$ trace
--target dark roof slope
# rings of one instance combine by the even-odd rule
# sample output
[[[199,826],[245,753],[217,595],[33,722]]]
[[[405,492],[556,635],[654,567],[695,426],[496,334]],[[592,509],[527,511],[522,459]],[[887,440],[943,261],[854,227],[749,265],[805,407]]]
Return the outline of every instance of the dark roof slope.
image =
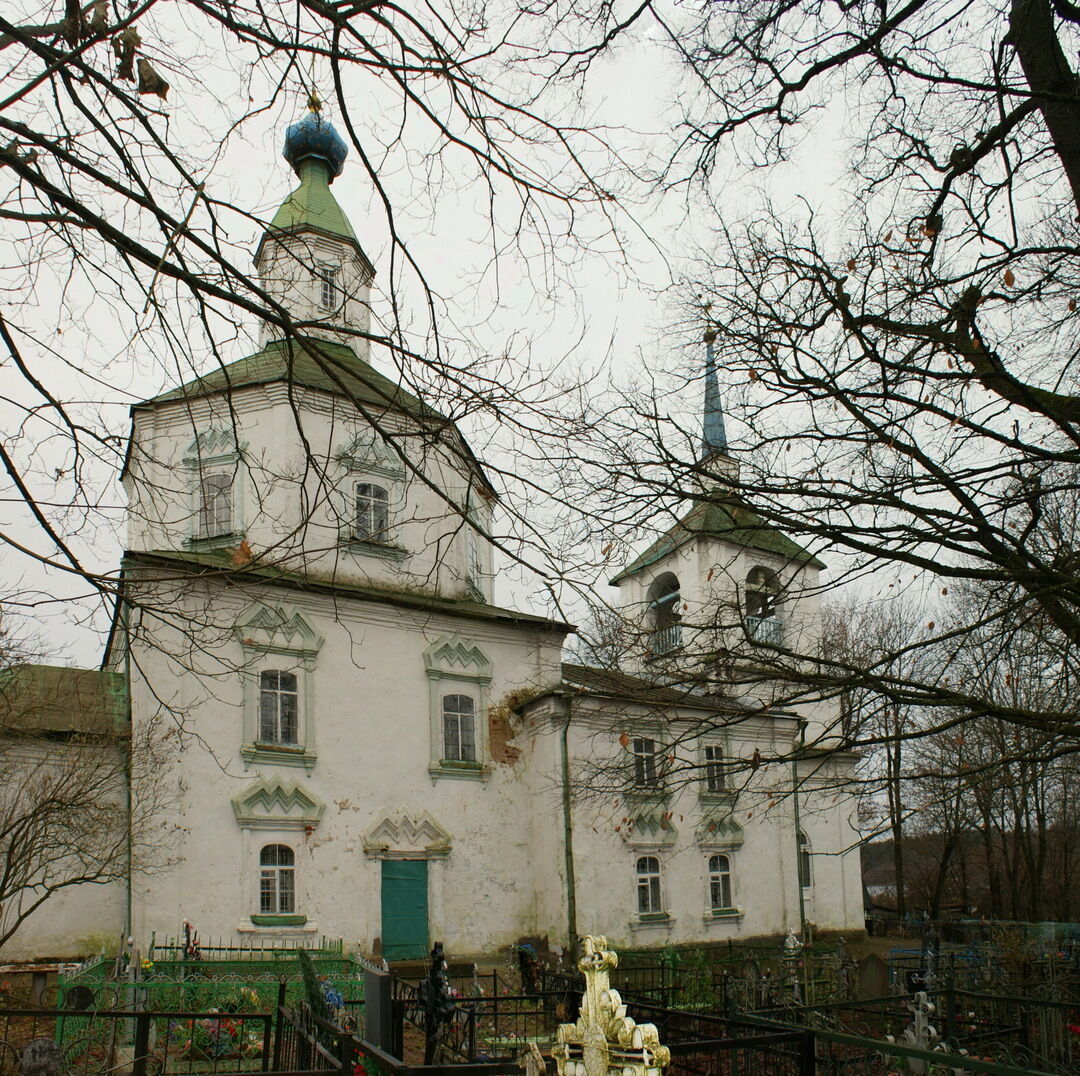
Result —
[[[613,585],[666,556],[699,535],[709,535],[722,538],[733,544],[772,553],[822,569],[823,563],[764,519],[734,495],[718,493],[708,501],[700,501],[680,520],[610,581]]]
[[[321,340],[306,340],[301,344],[291,341],[273,341],[254,354],[219,367],[202,376],[143,402],[135,407],[157,403],[191,398],[246,386],[282,381],[347,396],[363,404],[400,411],[449,424],[448,420],[362,360],[347,345]]]
[[[122,676],[118,673],[43,665],[23,664],[0,670],[0,733],[113,735],[123,732],[126,726],[126,710]]]
[[[251,582],[311,592],[329,593],[359,600],[384,603],[400,607],[475,619],[508,622],[519,626],[534,627],[566,633],[573,630],[572,626],[560,621],[461,598],[442,597],[417,590],[384,588],[307,575],[257,563],[236,565],[229,550],[202,553],[180,551],[126,552],[123,563],[129,579],[133,567],[140,565],[161,569],[215,576],[230,581],[241,579]]]
[[[328,341],[309,339],[300,344],[294,341],[271,342],[254,354],[219,367],[200,377],[135,405],[132,410],[157,404],[184,400],[245,387],[282,381],[342,396],[365,408],[379,413],[400,412],[422,420],[434,429],[456,429],[452,421],[361,360],[349,346]],[[460,442],[464,457],[470,463],[493,496],[498,495],[463,437]]]
[[[618,699],[650,706],[679,706],[718,712],[744,712],[732,699],[691,693],[681,689],[669,687],[617,670],[567,663],[562,664],[563,687],[582,693]]]

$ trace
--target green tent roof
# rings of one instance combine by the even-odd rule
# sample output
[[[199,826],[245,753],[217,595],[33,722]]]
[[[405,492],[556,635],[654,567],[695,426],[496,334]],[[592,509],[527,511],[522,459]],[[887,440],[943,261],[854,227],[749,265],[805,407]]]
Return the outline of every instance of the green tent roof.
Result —
[[[432,429],[455,428],[450,420],[360,359],[350,347],[329,341],[308,339],[299,343],[292,341],[273,341],[254,354],[219,367],[207,374],[135,405],[132,409],[194,398],[256,385],[282,381],[336,394],[381,413],[397,411],[428,423]],[[498,495],[468,444],[461,439],[462,451],[493,496]]]
[[[719,493],[707,501],[701,501],[677,523],[610,581],[614,585],[668,555],[699,535],[715,536],[736,545],[772,553],[822,569],[824,564],[733,495]]]

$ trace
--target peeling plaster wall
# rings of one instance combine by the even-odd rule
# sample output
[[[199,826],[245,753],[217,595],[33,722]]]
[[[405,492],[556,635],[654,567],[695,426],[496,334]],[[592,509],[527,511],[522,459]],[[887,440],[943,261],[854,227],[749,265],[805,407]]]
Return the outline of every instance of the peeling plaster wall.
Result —
[[[380,415],[376,431],[348,401],[297,386],[276,383],[237,389],[228,397],[214,396],[141,409],[135,415],[132,453],[124,483],[129,498],[128,549],[200,552],[247,542],[252,553],[272,565],[330,581],[412,589],[451,597],[467,597],[467,530],[453,508],[466,505],[470,481],[476,488],[477,474],[453,449],[452,440],[434,440],[432,433],[398,414]],[[233,510],[236,534],[228,541],[198,541],[197,490],[200,468],[192,446],[196,437],[213,431],[231,439],[230,447],[213,449],[201,465],[202,474],[225,473],[233,476]],[[356,482],[375,481],[390,492],[390,532],[385,546],[361,548],[352,541]],[[490,600],[491,544],[478,535],[476,543],[482,573],[475,582],[485,600]],[[489,506],[473,494],[480,525],[488,525]],[[358,439],[383,443],[374,449],[349,451]],[[413,472],[402,463],[399,452],[408,455]]]
[[[614,792],[600,794],[588,779],[591,767],[626,754],[619,736],[656,727],[655,716],[635,706],[578,699],[571,741],[578,782],[573,811],[579,933],[603,932],[615,946],[659,946],[781,933],[799,926],[797,847],[790,765],[764,766],[745,781],[730,812],[742,830],[741,844],[704,831],[703,821],[729,813],[703,796],[700,781],[684,780],[663,801],[661,814],[671,813],[666,828],[647,832],[627,824],[640,808],[634,800]],[[863,926],[859,855],[854,833],[855,801],[850,792],[837,788],[845,763],[829,763],[829,773],[804,767],[800,775],[800,823],[814,850],[815,886],[806,892],[805,916],[820,928],[858,930]],[[797,722],[786,717],[745,720],[728,731],[725,743],[733,756],[749,760],[757,747],[764,755],[789,750]],[[660,859],[663,907],[670,918],[644,923],[637,914],[636,861],[646,855]],[[729,856],[736,916],[714,917],[709,906],[708,859],[717,852]],[[702,715],[680,714],[689,721],[680,727],[676,711],[673,727],[684,754],[694,750],[690,729]]]
[[[424,615],[377,604],[262,587],[240,590],[193,582],[184,587],[187,606],[216,625],[206,629],[208,651],[223,659],[214,671],[204,658],[166,659],[165,654],[183,654],[186,641],[170,629],[135,641],[136,667],[152,673],[133,685],[133,709],[145,721],[162,698],[173,712],[160,714],[158,720],[179,720],[186,730],[183,763],[187,795],[178,821],[189,831],[181,863],[169,874],[138,883],[136,935],[175,934],[184,918],[193,921],[204,937],[258,936],[248,917],[258,910],[259,849],[266,843],[285,843],[296,852],[297,911],[309,919],[303,931],[268,930],[274,936],[340,936],[370,953],[381,934],[379,861],[365,852],[364,835],[385,818],[426,814],[451,836],[450,854],[429,861],[429,920],[431,939],[443,940],[454,954],[489,952],[535,930],[533,889],[535,864],[525,766],[494,763],[485,781],[430,776],[430,699],[423,652],[438,639],[455,635],[480,648],[492,663],[491,699],[556,680],[560,635],[437,615]],[[325,637],[314,667],[316,761],[310,770],[252,763],[247,770],[239,753],[242,740],[241,644],[224,641],[246,606],[259,600],[286,604]],[[282,827],[245,828],[238,824],[230,800],[261,779],[276,776],[298,784],[326,809],[312,831]]]

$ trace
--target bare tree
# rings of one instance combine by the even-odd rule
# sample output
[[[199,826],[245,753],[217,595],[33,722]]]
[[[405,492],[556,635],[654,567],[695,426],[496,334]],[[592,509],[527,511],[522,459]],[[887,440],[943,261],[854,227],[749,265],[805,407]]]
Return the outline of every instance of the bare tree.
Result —
[[[0,948],[13,939],[28,919],[61,892],[76,886],[118,884],[137,872],[155,871],[170,861],[173,837],[163,816],[177,789],[165,745],[156,729],[144,728],[131,735],[125,711],[126,694],[117,675],[37,664],[29,660],[35,654],[16,633],[1,633],[0,668]]]
[[[698,213],[712,212],[713,231],[693,249],[677,336],[691,344],[678,369],[595,409],[601,444],[574,445],[565,462],[574,482],[607,500],[580,540],[601,551],[616,533],[670,526],[703,502],[752,510],[759,533],[778,528],[830,566],[822,590],[859,580],[867,595],[890,596],[911,589],[933,605],[965,583],[994,598],[963,622],[929,613],[917,638],[897,640],[896,656],[922,646],[947,657],[972,630],[1008,639],[1019,624],[1039,619],[1054,629],[1042,642],[1056,654],[1080,640],[1075,517],[1080,407],[1076,393],[1078,212],[1077,75],[1071,66],[1080,34],[1074,8],[1048,0],[856,5],[743,3],[670,14],[650,2],[613,17],[612,38],[658,27],[686,74],[683,137],[669,161],[668,181],[699,177]],[[925,668],[886,661],[864,666],[793,645],[769,648],[746,637],[741,659],[777,685],[766,705],[795,704],[813,689],[830,699],[861,689],[932,716],[911,732],[922,737],[987,717],[1029,735],[1078,743],[1076,716],[1062,696],[1007,697],[932,660]],[[710,169],[728,148],[767,168],[797,154],[812,167],[814,147],[840,123],[852,144],[844,201],[819,215],[809,201],[785,213],[768,203],[733,220],[721,191],[710,187]],[[704,335],[716,350],[730,441],[724,453],[702,452],[698,423],[684,402],[700,393]],[[594,54],[580,49],[565,59],[565,73],[587,67]],[[862,729],[846,746],[874,746],[874,734]]]
[[[560,421],[552,394],[530,368],[522,342],[481,338],[462,326],[474,314],[455,307],[451,281],[418,249],[443,201],[484,193],[488,258],[474,270],[498,275],[501,255],[527,253],[551,286],[576,242],[577,214],[595,208],[600,223],[587,225],[587,240],[612,227],[615,177],[602,186],[591,172],[606,170],[602,139],[574,124],[564,98],[549,106],[530,72],[540,29],[511,6],[478,9],[436,4],[419,13],[380,3],[345,4],[117,3],[17,4],[0,15],[0,54],[6,66],[0,109],[0,216],[5,222],[5,264],[12,268],[0,328],[6,380],[0,461],[11,497],[25,508],[3,540],[14,567],[43,565],[110,606],[117,592],[117,575],[94,555],[99,526],[116,515],[114,478],[126,459],[119,409],[151,392],[221,368],[265,325],[275,338],[310,348],[310,325],[266,291],[248,261],[265,223],[254,209],[264,194],[240,153],[310,106],[333,118],[352,151],[353,177],[370,192],[387,250],[370,327],[340,326],[343,341],[366,341],[409,393],[440,408],[428,414],[426,435],[466,458],[469,449],[444,433],[448,421],[469,423],[480,436],[525,440]],[[377,425],[379,409],[342,378],[339,357],[316,346],[310,352],[325,376]],[[512,490],[503,538],[512,557],[529,556],[543,543],[516,516]],[[243,191],[234,183],[238,160],[246,171]],[[136,385],[130,385],[129,355],[136,356]],[[452,504],[468,528],[468,506]]]

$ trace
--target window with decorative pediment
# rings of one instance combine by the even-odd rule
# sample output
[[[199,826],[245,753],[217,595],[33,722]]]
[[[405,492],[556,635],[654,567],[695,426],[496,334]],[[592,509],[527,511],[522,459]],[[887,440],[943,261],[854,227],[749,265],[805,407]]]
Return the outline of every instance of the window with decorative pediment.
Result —
[[[243,650],[243,725],[240,751],[243,762],[312,768],[316,761],[314,709],[314,670],[323,639],[299,612],[282,605],[258,604],[249,608],[236,623],[234,632]]]
[[[340,542],[352,552],[394,560],[402,559],[409,554],[402,542],[401,527],[405,507],[406,473],[403,463],[390,444],[372,429],[356,434],[336,456],[341,472],[341,484],[339,494]]]
[[[297,780],[283,781],[279,775],[255,779],[232,798],[232,809],[242,834],[243,862],[251,863],[253,911],[237,926],[240,931],[283,931],[312,933],[318,928],[301,910],[312,889],[300,885],[297,867],[302,842],[318,829],[326,806]]]
[[[484,779],[489,772],[487,738],[487,694],[491,679],[491,663],[479,647],[458,635],[442,637],[424,652],[425,671],[428,678],[431,716],[429,773],[435,778],[446,777]]]
[[[242,453],[234,430],[230,428],[212,428],[199,433],[186,450],[182,462],[189,475],[191,504],[191,523],[187,543],[198,548],[213,548],[234,543],[243,535],[243,505],[240,461]]]

